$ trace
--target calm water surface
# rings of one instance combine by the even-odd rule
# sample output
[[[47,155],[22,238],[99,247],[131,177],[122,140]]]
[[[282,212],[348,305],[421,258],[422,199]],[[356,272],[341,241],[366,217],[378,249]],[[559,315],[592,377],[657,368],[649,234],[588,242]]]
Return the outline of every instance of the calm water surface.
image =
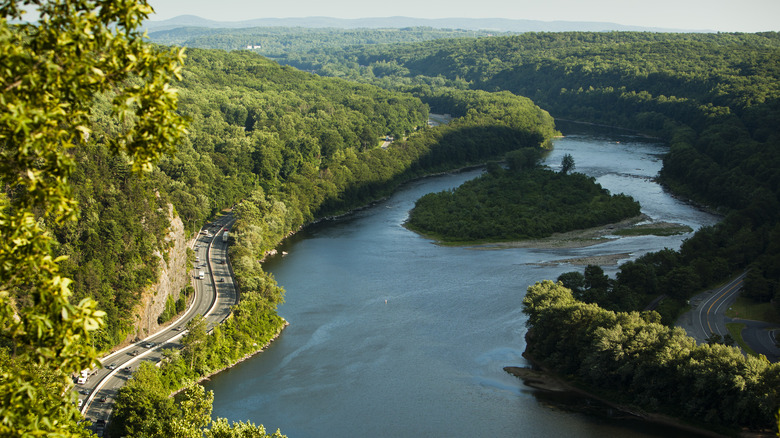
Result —
[[[601,418],[562,409],[502,370],[507,365],[527,365],[521,355],[525,347],[526,319],[520,308],[527,285],[582,267],[542,263],[589,255],[631,253],[630,259],[666,247],[677,249],[685,236],[620,238],[587,248],[555,250],[515,249],[489,250],[441,247],[401,227],[416,199],[427,193],[452,188],[480,174],[479,170],[424,179],[408,184],[389,199],[345,218],[308,228],[284,243],[289,255],[271,260],[264,266],[288,292],[279,313],[292,323],[268,351],[214,377],[205,387],[215,393],[213,416],[253,422],[293,437],[664,437],[687,435],[646,425]],[[718,219],[674,199],[654,182],[665,148],[660,145],[612,134],[608,137],[574,134],[558,140],[545,162],[556,169],[565,153],[573,154],[578,172],[589,174],[613,193],[625,192],[641,202],[643,212],[653,219],[683,223],[695,229],[715,223]],[[614,274],[616,265],[604,270]]]

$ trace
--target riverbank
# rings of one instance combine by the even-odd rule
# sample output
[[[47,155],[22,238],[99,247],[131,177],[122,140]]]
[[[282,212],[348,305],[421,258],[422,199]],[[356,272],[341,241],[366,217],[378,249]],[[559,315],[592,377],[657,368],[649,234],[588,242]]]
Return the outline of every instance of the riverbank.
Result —
[[[613,419],[630,419],[639,420],[676,428],[690,432],[696,436],[712,438],[725,438],[729,436],[698,428],[685,424],[680,420],[656,414],[645,413],[610,401],[582,389],[546,370],[540,368],[538,363],[524,353],[523,356],[533,364],[534,368],[528,368],[512,366],[503,367],[506,372],[522,380],[526,386],[549,393],[568,394],[599,402],[604,407],[600,410],[591,403],[583,404],[582,408],[573,410],[581,410],[596,415],[607,416]],[[617,411],[621,415],[616,415]]]
[[[196,380],[195,383],[199,383],[210,380],[210,378],[239,364],[264,351],[275,341],[280,337],[284,329],[289,326],[289,322],[283,318],[282,319],[284,322],[273,337],[264,345],[260,348],[252,352],[248,353],[231,364],[225,366],[217,370],[210,372]],[[179,389],[171,394],[171,398],[187,388],[186,387]]]
[[[692,231],[690,227],[682,224],[661,221],[655,223],[648,215],[642,214],[618,222],[600,226],[560,233],[555,233],[548,237],[537,239],[532,239],[516,241],[481,243],[469,246],[480,249],[525,248],[548,249],[562,248],[566,249],[587,247],[613,240],[626,235],[636,236],[641,235],[659,235],[682,234]],[[577,264],[600,264],[590,262],[589,258],[568,259],[566,262]],[[625,254],[617,254],[607,258],[607,262],[615,257],[620,258]]]
[[[526,386],[548,393],[568,394],[595,401],[605,407],[600,410],[591,403],[582,406],[582,411],[615,419],[638,420],[670,427],[691,433],[694,436],[712,438],[726,438],[736,436],[743,438],[765,438],[776,437],[776,433],[766,432],[766,433],[747,431],[740,432],[736,435],[732,434],[724,434],[689,424],[682,419],[656,413],[645,412],[638,409],[617,403],[582,388],[550,371],[526,352],[522,356],[531,363],[531,368],[526,367],[508,366],[504,367],[504,371],[522,380]]]

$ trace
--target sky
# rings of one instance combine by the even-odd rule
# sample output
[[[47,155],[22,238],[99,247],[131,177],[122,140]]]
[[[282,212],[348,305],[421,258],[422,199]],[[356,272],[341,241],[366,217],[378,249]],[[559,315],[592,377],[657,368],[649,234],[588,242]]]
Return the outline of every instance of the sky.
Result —
[[[780,31],[780,0],[529,0],[377,0],[148,0],[157,13],[149,18],[156,21],[183,15],[194,15],[217,21],[239,21],[257,18],[279,18],[319,16],[339,18],[360,18],[401,16],[419,18],[503,18],[548,21],[576,21],[607,22],[626,25],[675,29],[737,32]]]

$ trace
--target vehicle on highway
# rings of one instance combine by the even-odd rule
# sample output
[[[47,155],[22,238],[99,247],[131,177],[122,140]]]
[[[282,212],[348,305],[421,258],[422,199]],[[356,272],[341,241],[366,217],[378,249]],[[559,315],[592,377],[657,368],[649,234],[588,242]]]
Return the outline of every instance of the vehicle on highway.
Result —
[[[155,346],[155,344],[151,342],[147,342],[143,344],[144,349],[145,348],[151,348]]]
[[[134,350],[128,353],[131,356],[137,356],[138,354],[137,350]]]
[[[107,369],[112,370],[116,369],[117,366],[116,363],[111,363],[110,365],[106,366]]]
[[[224,278],[221,278],[217,281],[220,282],[224,282],[225,281]]]

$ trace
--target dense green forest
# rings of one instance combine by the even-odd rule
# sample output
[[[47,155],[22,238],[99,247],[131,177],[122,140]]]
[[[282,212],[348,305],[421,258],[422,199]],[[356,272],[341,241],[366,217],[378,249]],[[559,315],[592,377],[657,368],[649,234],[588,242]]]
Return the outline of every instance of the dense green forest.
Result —
[[[188,132],[175,153],[161,158],[153,172],[142,179],[131,173],[129,164],[122,157],[109,154],[100,144],[120,128],[107,111],[110,95],[95,98],[93,142],[76,151],[77,168],[73,176],[74,192],[83,210],[79,221],[57,229],[57,254],[70,256],[63,266],[65,273],[77,280],[74,284],[75,298],[94,297],[108,314],[107,323],[96,335],[96,345],[103,350],[121,341],[131,328],[134,307],[144,287],[156,280],[160,253],[171,243],[164,239],[170,218],[167,204],[171,203],[190,235],[221,209],[245,198],[251,201],[238,209],[238,242],[245,236],[253,241],[249,253],[235,264],[237,271],[253,278],[264,275],[255,265],[259,255],[275,246],[286,234],[319,217],[340,213],[390,193],[396,184],[431,171],[439,171],[498,156],[517,147],[544,144],[554,133],[552,118],[527,99],[505,93],[446,90],[431,94],[428,99],[444,101],[472,112],[450,126],[427,129],[428,105],[418,97],[337,79],[321,77],[282,66],[251,53],[190,49],[181,80],[175,84],[179,92],[179,111],[189,122]],[[379,148],[380,138],[390,135],[400,139],[387,149]],[[234,251],[243,254],[240,244]]]
[[[408,228],[445,242],[505,241],[547,237],[554,233],[592,227],[616,222],[626,218],[639,215],[641,206],[630,197],[622,194],[612,196],[592,178],[579,173],[568,173],[568,167],[557,172],[534,165],[539,153],[532,149],[529,154],[523,149],[508,153],[509,168],[505,170],[497,164],[491,165],[488,172],[452,190],[428,194],[417,200],[406,224]]]
[[[777,245],[780,184],[780,92],[780,34],[771,32],[756,34],[668,34],[621,32],[598,33],[567,32],[563,33],[532,33],[496,38],[439,40],[407,45],[354,47],[347,50],[321,50],[289,57],[283,61],[307,70],[326,65],[320,72],[355,78],[351,65],[394,65],[393,72],[383,76],[367,75],[359,77],[364,81],[414,93],[424,93],[440,84],[491,91],[506,90],[530,97],[557,117],[615,125],[635,129],[664,139],[671,144],[660,177],[663,183],[681,195],[722,212],[727,218],[716,226],[705,228],[686,241],[668,264],[643,266],[651,280],[643,290],[635,280],[619,288],[620,293],[634,294],[636,299],[624,300],[644,307],[651,295],[668,292],[653,285],[666,284],[670,276],[688,279],[678,284],[661,310],[667,323],[684,307],[684,299],[703,287],[723,280],[728,275],[751,267],[744,294],[767,303],[780,293],[780,249]]]

